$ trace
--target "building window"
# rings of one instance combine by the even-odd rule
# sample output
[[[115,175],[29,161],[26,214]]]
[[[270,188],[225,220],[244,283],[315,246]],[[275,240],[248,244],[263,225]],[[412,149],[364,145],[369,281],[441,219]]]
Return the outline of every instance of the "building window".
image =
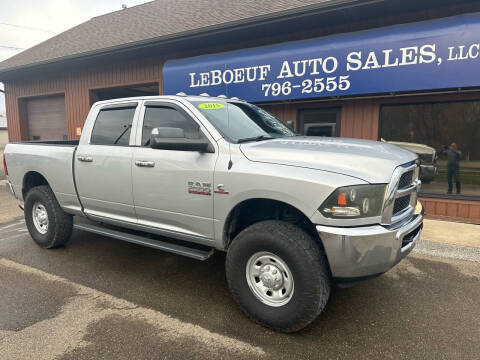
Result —
[[[303,109],[299,111],[299,132],[304,135],[309,136],[319,136],[332,137],[340,135],[340,109],[338,108],[328,109]]]
[[[406,105],[384,105],[381,110],[381,140],[389,142],[412,151],[418,154],[421,164],[422,195],[440,196],[480,200],[480,101],[464,101],[460,102],[429,103]]]

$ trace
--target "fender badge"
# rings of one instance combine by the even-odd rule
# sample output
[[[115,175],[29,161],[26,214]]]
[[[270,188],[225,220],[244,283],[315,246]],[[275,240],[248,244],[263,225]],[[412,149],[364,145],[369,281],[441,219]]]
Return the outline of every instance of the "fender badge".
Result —
[[[229,194],[229,192],[227,191],[225,191],[225,186],[222,184],[218,184],[217,186],[217,190],[214,191],[215,193],[220,194]]]
[[[210,183],[194,181],[188,181],[188,193],[198,195],[207,195],[207,196],[211,195],[211,185]]]

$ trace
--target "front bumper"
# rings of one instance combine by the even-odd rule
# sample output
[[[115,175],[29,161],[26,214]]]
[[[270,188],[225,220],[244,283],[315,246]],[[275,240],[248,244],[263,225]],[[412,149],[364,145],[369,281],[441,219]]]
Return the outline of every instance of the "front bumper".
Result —
[[[395,265],[409,253],[420,239],[423,223],[423,209],[418,202],[415,214],[407,220],[394,226],[386,226],[378,225],[350,228],[342,228],[317,225],[316,229],[324,246],[333,277],[336,282],[353,281],[359,279],[366,278],[386,272]]]

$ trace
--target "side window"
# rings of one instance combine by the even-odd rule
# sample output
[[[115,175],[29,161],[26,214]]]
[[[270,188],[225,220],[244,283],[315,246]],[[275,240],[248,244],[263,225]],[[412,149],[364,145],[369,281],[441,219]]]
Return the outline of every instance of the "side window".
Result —
[[[91,136],[90,143],[96,145],[105,145],[128,146],[129,142],[133,118],[136,107],[129,107],[127,108],[114,108],[101,110],[98,115]]]
[[[197,139],[202,137],[199,125],[186,114],[174,108],[165,106],[158,106],[152,107],[150,106],[146,108],[143,125],[142,140],[142,146],[148,146],[151,133],[152,130],[157,127],[174,127],[183,129],[186,138]]]

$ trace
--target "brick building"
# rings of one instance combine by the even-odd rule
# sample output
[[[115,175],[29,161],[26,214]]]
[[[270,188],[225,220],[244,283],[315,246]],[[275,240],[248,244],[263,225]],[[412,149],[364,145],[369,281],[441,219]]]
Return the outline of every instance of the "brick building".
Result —
[[[10,141],[45,139],[77,139],[90,106],[98,100],[131,96],[182,93],[236,96],[257,103],[300,132],[310,135],[354,137],[395,142],[416,152],[432,173],[425,172],[421,197],[430,217],[480,223],[480,72],[471,70],[479,67],[479,40],[474,38],[480,28],[480,4],[476,1],[436,1],[408,0],[369,1],[357,0],[248,0],[239,2],[223,0],[159,0],[94,18],[0,63],[0,81],[4,82]],[[454,141],[462,152],[460,164],[461,193],[447,194],[447,163],[442,153]]]

